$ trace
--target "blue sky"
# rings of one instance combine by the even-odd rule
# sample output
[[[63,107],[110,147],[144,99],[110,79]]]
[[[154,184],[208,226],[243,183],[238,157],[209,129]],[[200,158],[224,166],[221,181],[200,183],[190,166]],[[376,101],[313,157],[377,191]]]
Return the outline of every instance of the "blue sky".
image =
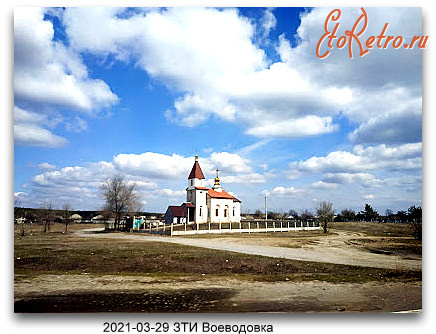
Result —
[[[103,204],[99,191],[100,183],[115,174],[123,174],[131,182],[135,182],[145,211],[164,212],[167,206],[184,202],[188,175],[197,153],[207,182],[211,183],[218,166],[223,188],[241,199],[243,213],[263,208],[263,198],[267,194],[271,210],[314,210],[320,200],[331,200],[337,212],[347,207],[359,211],[368,202],[382,214],[387,209],[398,210],[422,203],[422,51],[398,49],[373,50],[363,58],[349,59],[347,49],[334,49],[324,61],[316,57],[315,46],[323,32],[324,21],[332,8],[228,8],[224,9],[202,8],[133,9],[97,8],[15,8],[14,19],[14,195],[19,206],[37,207],[47,201],[59,208],[68,201],[74,209],[98,210]],[[421,8],[368,8],[369,26],[364,36],[378,35],[386,22],[390,23],[388,35],[408,37],[422,35]],[[339,33],[351,28],[361,12],[359,8],[343,8]]]

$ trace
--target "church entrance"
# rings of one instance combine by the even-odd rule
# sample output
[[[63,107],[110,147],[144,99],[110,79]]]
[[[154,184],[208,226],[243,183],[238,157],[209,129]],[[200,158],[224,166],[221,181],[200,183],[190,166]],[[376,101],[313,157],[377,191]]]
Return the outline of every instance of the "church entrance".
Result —
[[[189,207],[187,208],[188,210],[188,215],[189,219],[188,222],[194,222],[195,214],[195,208],[193,207]]]

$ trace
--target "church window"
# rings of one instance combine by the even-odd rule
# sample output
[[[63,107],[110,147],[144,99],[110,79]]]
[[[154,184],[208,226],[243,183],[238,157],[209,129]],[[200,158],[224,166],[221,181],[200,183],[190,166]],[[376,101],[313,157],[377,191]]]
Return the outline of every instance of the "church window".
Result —
[[[224,217],[227,217],[227,209],[224,209]]]
[[[199,215],[201,218],[202,214],[202,206],[200,206],[199,209]]]
[[[219,210],[217,207],[215,212],[216,216],[220,215],[219,214]]]
[[[233,216],[235,216],[235,209],[237,208],[233,207]]]

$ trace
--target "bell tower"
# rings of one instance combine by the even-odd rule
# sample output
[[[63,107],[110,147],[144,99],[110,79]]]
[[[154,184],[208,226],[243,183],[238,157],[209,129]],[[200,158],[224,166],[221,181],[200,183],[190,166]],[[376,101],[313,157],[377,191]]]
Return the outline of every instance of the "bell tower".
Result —
[[[188,177],[188,189],[195,189],[195,187],[203,187],[204,185],[204,180],[205,178],[198,162],[198,155],[196,155],[195,158],[195,162],[190,173]]]
[[[187,198],[187,202],[192,203],[195,207],[195,212],[193,217],[195,221],[199,223],[207,221],[207,211],[206,200],[207,188],[204,187],[204,182],[205,178],[202,171],[198,161],[198,155],[196,155],[194,164],[190,173],[188,177]]]

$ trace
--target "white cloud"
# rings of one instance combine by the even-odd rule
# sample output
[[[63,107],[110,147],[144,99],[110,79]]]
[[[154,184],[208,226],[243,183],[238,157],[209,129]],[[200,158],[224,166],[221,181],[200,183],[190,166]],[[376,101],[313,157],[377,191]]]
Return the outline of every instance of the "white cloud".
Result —
[[[51,130],[46,128],[56,126],[60,120],[56,115],[49,117],[49,115],[42,114],[29,111],[14,106],[14,138],[15,144],[26,146],[57,147],[61,147],[68,143],[66,139],[53,133]]]
[[[191,169],[194,161],[192,157],[184,157],[177,154],[168,155],[151,152],[147,152],[139,155],[133,154],[120,154],[114,157],[114,166],[118,169],[126,172],[132,175],[152,177],[155,178],[167,178],[176,179],[185,178]],[[212,152],[209,157],[200,157],[199,162],[206,177],[215,176],[216,168],[221,169],[220,177],[223,182],[234,183],[242,183],[250,180],[256,183],[265,181],[263,176],[253,172],[253,168],[249,165],[250,161],[235,153],[223,152]],[[236,173],[236,175],[228,175],[231,173]]]
[[[372,200],[376,197],[372,194],[365,194],[367,195],[363,195],[362,198],[368,200]]]
[[[422,97],[421,83],[422,79],[422,50],[416,47],[412,50],[390,48],[382,50],[375,48],[363,58],[358,57],[357,47],[354,48],[355,59],[349,59],[348,48],[340,49],[335,47],[327,58],[320,60],[315,53],[316,45],[324,32],[324,21],[333,8],[317,8],[302,16],[298,32],[301,42],[297,47],[292,48],[289,41],[281,35],[278,51],[284,63],[319,85],[326,87],[333,85],[339,88],[347,87],[352,93],[350,98],[341,108],[342,113],[351,120],[358,123],[358,128],[350,134],[350,139],[356,143],[376,144],[381,143],[406,143],[421,141]],[[372,7],[366,9],[370,23],[362,39],[364,41],[371,35],[378,36],[386,22],[390,23],[386,35],[402,36],[410,41],[412,37],[422,35],[421,8],[380,8]],[[351,28],[362,13],[361,8],[341,8],[342,15],[339,21],[340,27],[336,36],[343,36],[345,30]],[[326,42],[321,54],[327,50]]]
[[[338,188],[338,184],[336,183],[331,183],[323,181],[318,181],[311,184],[311,187],[317,189],[334,189]]]
[[[270,139],[264,139],[254,143],[241,148],[237,150],[237,154],[244,156],[249,154],[254,151],[255,151],[264,146],[270,142]],[[264,165],[264,169],[268,169],[267,164],[262,164]]]
[[[346,49],[336,49],[324,60],[319,60],[314,51],[319,38],[323,33],[324,22],[331,8],[316,8],[302,15],[296,38],[301,42],[295,47],[281,34],[276,49],[280,57],[280,61],[270,61],[261,47],[265,38],[277,23],[273,9],[266,9],[259,22],[255,23],[240,15],[236,9],[180,8],[137,10],[118,8],[68,8],[62,17],[72,46],[75,50],[89,52],[105,57],[109,55],[120,61],[133,62],[154,78],[172,89],[178,94],[173,107],[165,111],[166,118],[174,123],[192,127],[215,117],[231,122],[242,122],[247,134],[260,137],[280,137],[295,138],[333,133],[338,130],[338,124],[333,123],[334,116],[341,113],[357,124],[357,129],[349,135],[352,142],[366,144],[419,142],[421,111],[421,49],[409,50],[400,49],[374,50],[364,58],[350,59]],[[386,22],[390,23],[388,33],[406,38],[422,34],[420,8],[368,8],[367,13],[371,22],[364,36],[378,35]],[[361,14],[361,8],[343,8],[339,34],[350,28]]]
[[[265,10],[264,15],[261,19],[261,23],[263,30],[262,28],[263,36],[264,38],[268,36],[270,32],[270,31],[276,27],[277,21],[273,13],[273,10],[269,8]]]
[[[349,86],[367,89],[375,89],[379,90],[389,84],[406,87],[421,85],[421,51],[417,47],[412,50],[390,48],[381,50],[374,47],[369,54],[362,58],[358,56],[357,43],[354,43],[354,59],[349,59],[348,46],[342,49],[334,48],[329,56],[321,61],[315,53],[316,46],[320,38],[324,33],[324,24],[328,15],[334,8],[321,7],[314,9],[302,16],[298,34],[301,39],[300,46],[292,49],[286,39],[282,38],[278,50],[283,59],[301,73],[305,73],[311,76],[315,81],[342,86]],[[415,35],[422,35],[422,13],[421,8],[397,8],[369,7],[366,10],[369,20],[367,29],[362,37],[363,42],[370,36],[375,36],[379,35],[385,24],[390,23],[386,35],[401,36],[407,39]],[[341,8],[340,26],[336,36],[345,36],[345,30],[350,30],[362,12],[360,7]],[[324,43],[321,54],[327,50],[327,43]]]
[[[384,182],[384,181],[377,178],[373,175],[368,173],[328,173],[324,176],[324,180],[333,184],[350,184],[357,183],[362,185],[366,187],[382,187]]]
[[[317,135],[334,132],[338,130],[338,125],[332,124],[332,118],[328,117],[307,116],[303,118],[293,119],[280,122],[276,121],[264,122],[258,122],[262,125],[250,127],[245,133],[261,137],[280,136],[291,138],[296,138],[304,136]]]
[[[18,201],[27,196],[27,193],[25,192],[14,192],[14,200]]]
[[[87,70],[79,55],[61,43],[54,40],[54,31],[52,23],[44,18],[44,10],[40,8],[15,8],[14,15],[14,90],[15,102],[19,105],[23,103],[32,103],[42,105],[64,106],[92,113],[101,108],[110,106],[118,102],[118,98],[102,80],[89,78]]]
[[[275,187],[272,191],[272,194],[281,197],[298,197],[303,194],[307,192],[306,191],[302,189],[298,189],[293,187],[286,188],[282,186],[277,186],[279,187]]]
[[[101,206],[100,189],[102,182],[117,174],[124,175],[130,184],[134,183],[141,198],[150,198],[154,202],[165,199],[156,206],[161,207],[166,201],[175,199],[182,200],[186,194],[185,190],[187,177],[194,163],[194,157],[184,157],[176,154],[168,155],[151,152],[140,154],[120,154],[114,157],[111,162],[103,161],[85,164],[84,166],[73,166],[58,168],[46,162],[39,165],[42,172],[33,177],[27,188],[31,195],[26,200],[35,203],[39,199],[43,198],[51,201],[60,207],[63,201],[71,197],[73,207],[93,206],[95,208]],[[238,154],[224,152],[213,153],[208,157],[200,157],[199,162],[206,177],[215,177],[214,167],[218,166],[224,170],[220,175],[221,183],[225,189],[228,184],[252,184],[265,183],[267,176],[254,172],[249,160],[241,158]],[[207,180],[213,184],[213,178]],[[230,172],[235,174],[229,175]]]
[[[49,163],[45,162],[44,163],[38,164],[38,168],[41,170],[52,170],[56,168],[55,166]]]
[[[157,193],[166,197],[172,198],[176,198],[182,200],[182,198],[186,196],[186,192],[183,190],[175,190],[169,189],[163,188],[165,189],[160,189],[156,192],[159,192]]]
[[[79,117],[75,117],[75,118],[65,123],[65,127],[67,131],[72,132],[79,133],[87,130],[88,129],[88,125],[86,121],[83,119]]]
[[[267,179],[266,176],[258,173],[251,173],[247,174],[242,174],[226,176],[220,177],[220,180],[221,184],[231,184],[235,183],[240,184],[249,184],[266,183]],[[210,183],[213,184],[213,182]]]
[[[302,171],[317,173],[326,172],[336,173],[351,172],[365,172],[369,170],[417,170],[422,168],[422,143],[416,143],[414,144],[406,144],[394,146],[387,146],[383,144],[375,146],[370,146],[366,148],[362,146],[358,145],[354,147],[353,152],[341,151],[335,151],[330,153],[324,157],[313,157],[304,161],[293,162],[289,166],[291,170],[296,169],[301,172]]]
[[[246,134],[263,137],[297,137],[330,133],[337,130],[337,125],[332,123],[331,115],[338,112],[339,107],[351,99],[351,92],[347,87],[321,86],[282,62],[269,64],[263,50],[254,44],[256,26],[233,9],[189,8],[174,8],[144,12],[130,13],[121,17],[122,9],[68,8],[64,16],[64,22],[72,44],[78,50],[82,50],[105,56],[112,54],[119,60],[126,61],[133,60],[151,76],[181,93],[174,103],[174,108],[166,110],[165,115],[169,121],[188,126],[195,126],[214,116],[227,121],[242,121],[247,128]],[[276,23],[273,11],[268,9],[264,13],[260,29],[266,36]],[[284,121],[282,126],[275,125]]]
[[[271,193],[269,190],[264,190],[263,189],[262,194],[264,197],[269,197]]]
[[[250,161],[247,159],[242,158],[239,154],[226,152],[213,152],[210,157],[210,163],[220,168],[224,172],[247,173],[251,173],[253,169],[248,164]]]
[[[151,181],[147,181],[135,179],[136,180],[128,180],[129,184],[133,184],[135,185],[135,189],[139,191],[144,191],[155,190],[158,188],[158,184],[155,182]]]
[[[28,146],[34,146],[49,147],[53,148],[57,147],[61,147],[67,144],[68,142],[65,138],[58,136],[54,134],[50,131],[38,125],[26,124],[14,124],[14,138],[15,144],[19,145]]]
[[[151,152],[147,152],[139,155],[133,154],[120,154],[114,157],[114,166],[118,169],[126,172],[132,175],[141,176],[145,176],[155,178],[172,178],[174,179],[184,177],[187,172],[192,168],[193,160],[192,158],[186,158],[176,154],[168,155]]]
[[[22,109],[15,106],[14,107],[14,123],[46,123],[47,121],[47,116],[33,112]]]

